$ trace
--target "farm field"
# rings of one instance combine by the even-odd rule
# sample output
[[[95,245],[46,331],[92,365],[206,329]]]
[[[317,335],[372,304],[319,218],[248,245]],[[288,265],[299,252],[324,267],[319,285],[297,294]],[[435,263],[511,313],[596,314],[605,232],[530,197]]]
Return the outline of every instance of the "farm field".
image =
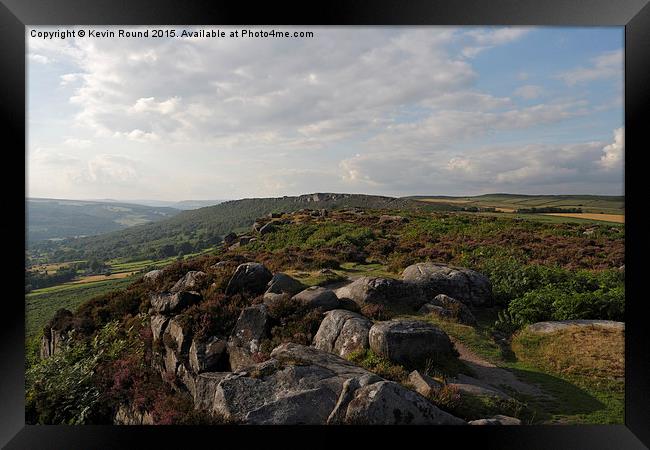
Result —
[[[623,214],[624,208],[624,198],[617,196],[568,195],[538,195],[489,194],[480,196],[466,197],[426,196],[411,197],[417,200],[433,203],[447,203],[465,206],[492,207],[505,212],[513,212],[517,209],[524,208],[540,208],[547,207],[570,208],[580,208],[586,213]]]
[[[588,219],[600,221],[620,223],[624,223],[624,214],[610,214],[578,213],[546,213],[543,215],[547,215],[559,217],[568,217],[575,218]]]
[[[58,309],[63,308],[73,311],[82,303],[96,296],[110,292],[116,289],[123,288],[133,281],[132,278],[122,278],[83,284],[68,284],[34,291],[26,295],[25,304],[26,336],[28,339],[40,333],[41,329],[45,324],[54,314]]]
[[[40,289],[34,290],[27,294],[25,299],[26,333],[28,338],[39,332],[40,328],[51,318],[58,309],[63,308],[74,311],[77,306],[95,296],[125,287],[140,273],[157,268],[162,268],[178,260],[177,256],[158,261],[148,260],[125,262],[119,260],[107,261],[112,275],[93,275],[81,277],[76,280]],[[79,261],[63,262],[44,266],[37,266],[42,270],[54,271],[60,267]],[[209,249],[201,252],[185,255],[184,259],[193,258],[214,250]]]

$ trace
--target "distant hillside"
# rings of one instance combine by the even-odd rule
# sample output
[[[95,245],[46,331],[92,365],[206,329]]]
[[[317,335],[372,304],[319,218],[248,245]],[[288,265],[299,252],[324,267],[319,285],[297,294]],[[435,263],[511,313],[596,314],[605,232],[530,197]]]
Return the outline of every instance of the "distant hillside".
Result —
[[[435,209],[435,206],[411,200],[369,195],[318,193],[293,197],[257,198],[227,201],[218,205],[182,212],[169,219],[89,238],[81,238],[58,243],[49,243],[40,246],[38,250],[43,255],[48,255],[50,260],[71,260],[95,257],[103,260],[120,257],[136,259],[172,256],[179,252],[186,253],[203,249],[220,242],[222,237],[231,231],[251,226],[255,219],[273,212],[293,212],[304,208],[317,209],[336,209],[348,207],[361,207],[371,209],[403,209],[422,208]]]
[[[535,208],[548,208],[579,209],[587,213],[624,214],[625,196],[577,195],[528,195],[497,193],[472,196],[455,197],[451,196],[416,196],[408,197],[415,200],[438,203],[446,203],[464,207],[492,207],[506,211]]]
[[[156,207],[168,207],[183,210],[190,210],[210,206],[214,206],[227,200],[191,200],[173,201],[151,200],[146,199],[142,200],[138,199],[139,200],[133,200],[133,203]]]
[[[51,239],[60,239],[81,236],[90,236],[123,229],[131,226],[154,222],[172,217],[180,212],[180,210],[167,207],[154,207],[125,203],[51,199],[31,198],[26,200],[27,212],[27,233],[30,244],[36,242]]]

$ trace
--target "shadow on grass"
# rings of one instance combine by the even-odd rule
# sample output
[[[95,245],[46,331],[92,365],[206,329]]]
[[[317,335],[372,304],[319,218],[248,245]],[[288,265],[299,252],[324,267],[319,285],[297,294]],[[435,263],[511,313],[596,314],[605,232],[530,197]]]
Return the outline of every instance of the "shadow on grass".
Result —
[[[606,405],[584,390],[577,386],[556,376],[532,370],[517,368],[508,369],[523,381],[540,386],[544,392],[548,393],[552,398],[541,396],[533,396],[522,394],[516,394],[520,399],[528,404],[528,407],[535,412],[531,422],[539,422],[548,421],[557,416],[570,416],[585,415],[606,409]]]

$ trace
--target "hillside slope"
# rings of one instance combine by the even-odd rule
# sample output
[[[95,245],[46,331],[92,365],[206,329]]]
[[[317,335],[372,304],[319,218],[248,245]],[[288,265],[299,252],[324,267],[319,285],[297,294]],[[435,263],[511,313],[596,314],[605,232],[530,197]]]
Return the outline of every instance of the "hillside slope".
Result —
[[[181,211],[177,209],[166,207],[154,207],[128,203],[50,199],[31,198],[26,201],[27,210],[28,240],[32,242],[50,239],[58,239],[101,234],[172,217]]]
[[[213,206],[182,212],[169,219],[99,236],[69,240],[61,243],[49,243],[36,249],[42,254],[56,255],[55,259],[61,261],[95,257],[103,260],[120,257],[135,258],[151,258],[175,255],[180,250],[186,253],[206,248],[219,242],[224,235],[232,231],[248,227],[259,217],[274,212],[293,212],[304,208],[317,209],[336,209],[350,207],[360,207],[372,209],[435,209],[439,207],[408,199],[356,194],[315,193],[301,196],[287,196],[275,198],[254,198],[229,201]],[[442,205],[443,209],[454,208],[449,205]]]

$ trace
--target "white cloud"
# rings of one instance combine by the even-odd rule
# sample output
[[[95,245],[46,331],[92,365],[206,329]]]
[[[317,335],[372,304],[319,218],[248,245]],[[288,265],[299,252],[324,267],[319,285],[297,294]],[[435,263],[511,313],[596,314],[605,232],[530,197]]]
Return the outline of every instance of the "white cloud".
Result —
[[[518,40],[530,32],[530,28],[519,27],[514,28],[479,29],[466,32],[465,35],[470,38],[471,44],[462,49],[463,56],[470,58],[474,58],[480,53],[491,48],[501,45],[507,44]]]
[[[514,92],[514,94],[524,99],[536,99],[542,94],[543,90],[542,86],[534,85],[525,85],[517,88]]]
[[[600,159],[600,165],[606,169],[621,169],[624,156],[624,152],[625,148],[624,143],[624,128],[621,127],[614,130],[614,142],[602,148],[603,154]]]
[[[29,60],[40,64],[49,64],[51,61],[48,57],[38,54],[29,54]]]
[[[567,85],[572,86],[581,83],[603,79],[610,79],[623,76],[623,50],[617,50],[604,53],[592,59],[590,65],[580,67],[558,74],[557,77],[563,80]]]
[[[553,181],[569,184],[589,180],[605,185],[615,174],[601,162],[607,142],[587,143],[574,147],[560,144],[541,145],[576,124],[568,121],[592,113],[596,108],[578,98],[554,97],[552,91],[522,79],[529,77],[518,69],[498,82],[499,89],[481,79],[483,67],[470,58],[485,50],[521,40],[531,28],[372,28],[336,29],[316,27],[314,39],[178,39],[172,40],[70,39],[47,42],[29,40],[29,51],[56,63],[48,68],[32,64],[34,79],[54,77],[58,102],[62,104],[62,117],[40,117],[30,124],[30,143],[48,149],[29,157],[38,175],[30,178],[43,189],[76,190],[86,196],[95,191],[99,197],[117,197],[122,193],[150,191],[170,198],[182,195],[221,196],[284,195],[321,190],[409,194],[424,190],[441,193],[457,189],[520,190],[532,183],[549,187]],[[498,142],[502,135],[525,144],[498,148],[483,141]],[[517,97],[532,100],[523,107]],[[112,155],[114,149],[129,158]],[[608,64],[594,60],[594,67]],[[527,136],[535,145],[526,147]],[[180,174],[192,173],[191,181]]]
[[[64,141],[64,145],[71,147],[80,148],[88,148],[92,145],[92,141],[84,139],[69,138]]]
[[[81,179],[85,181],[104,184],[121,183],[129,183],[137,179],[138,174],[135,166],[136,162],[130,158],[119,155],[115,155],[101,154],[88,161],[86,171],[79,174]]]

